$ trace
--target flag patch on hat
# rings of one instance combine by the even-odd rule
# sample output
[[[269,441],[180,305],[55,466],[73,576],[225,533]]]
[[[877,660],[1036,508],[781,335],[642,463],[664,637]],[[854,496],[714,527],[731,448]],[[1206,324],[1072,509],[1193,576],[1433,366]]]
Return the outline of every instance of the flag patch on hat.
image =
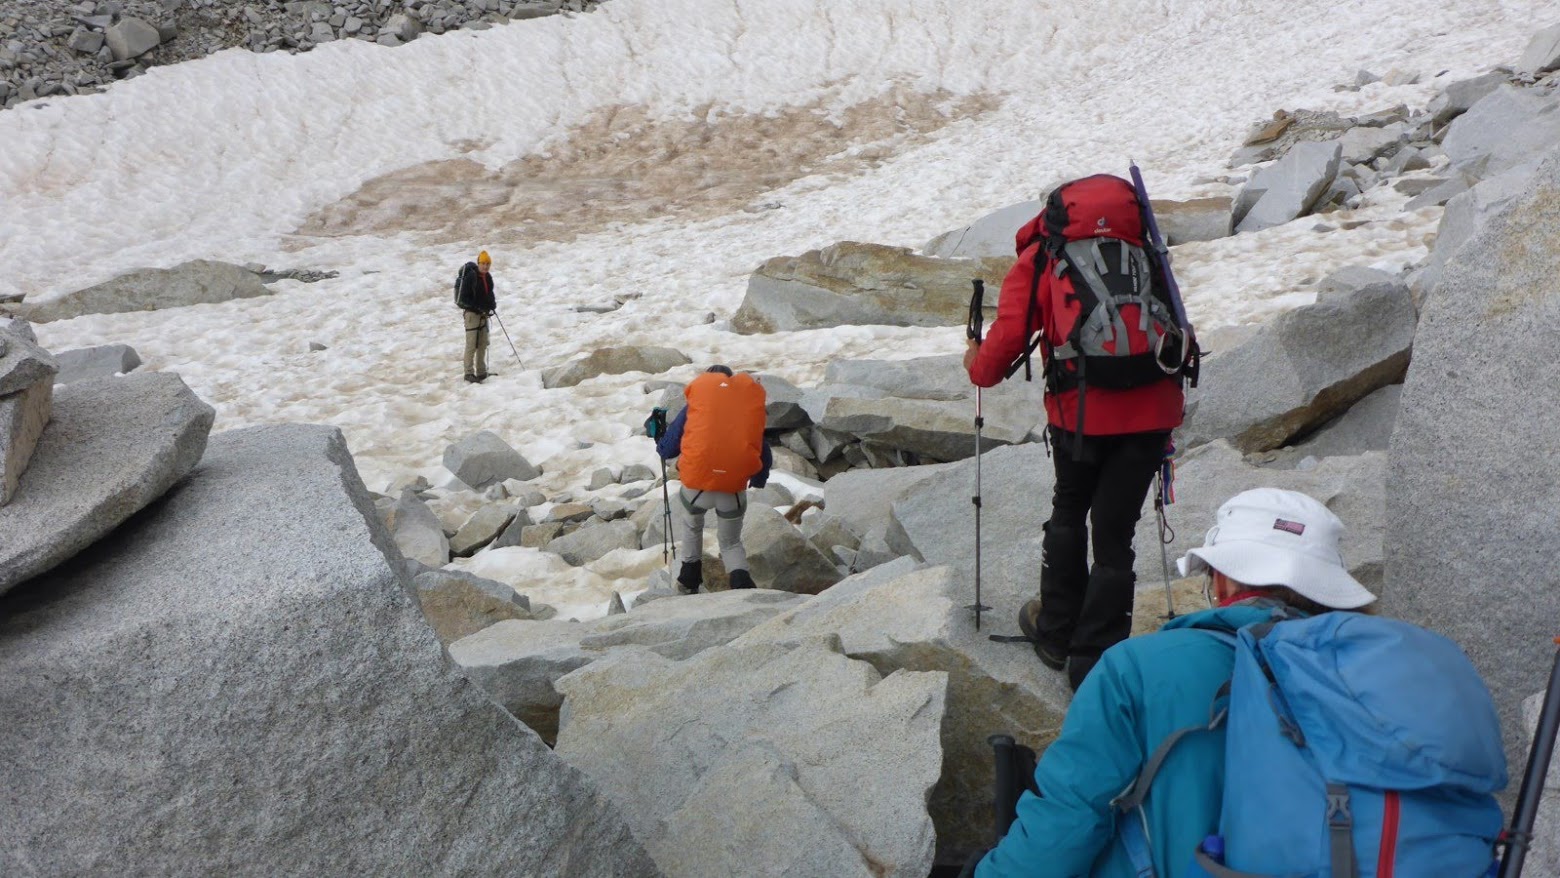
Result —
[[[1275,520],[1274,529],[1284,531],[1296,535],[1303,535],[1305,528],[1305,524],[1280,518]]]

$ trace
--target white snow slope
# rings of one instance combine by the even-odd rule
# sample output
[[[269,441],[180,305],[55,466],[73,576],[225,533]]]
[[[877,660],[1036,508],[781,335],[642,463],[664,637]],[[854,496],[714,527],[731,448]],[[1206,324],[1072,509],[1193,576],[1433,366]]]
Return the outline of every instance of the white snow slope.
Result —
[[[202,258],[341,271],[331,282],[277,284],[275,296],[220,305],[76,319],[38,326],[41,341],[55,350],[111,341],[133,344],[153,370],[175,370],[218,411],[217,430],[287,420],[341,426],[370,488],[415,472],[444,484],[443,447],[477,428],[495,430],[546,470],[546,487],[582,486],[594,467],[656,460],[638,428],[651,403],[640,375],[599,377],[573,389],[541,390],[538,370],[608,344],[664,344],[684,350],[697,364],[662,377],[684,378],[713,360],[812,383],[831,358],[916,356],[960,350],[961,331],[856,327],[744,338],[725,329],[754,266],[844,239],[913,246],[1072,174],[1125,171],[1128,156],[1138,159],[1157,198],[1226,194],[1224,162],[1250,125],[1282,107],[1361,112],[1422,103],[1440,86],[1515,58],[1551,8],[1538,0],[1255,2],[1248,0],[1031,0],[614,0],[597,11],[421,39],[395,51],[349,40],[295,56],[232,51],[153,72],[99,95],[53,100],[0,113],[0,290],[42,300],[139,268]],[[1176,250],[1191,315],[1202,329],[1251,322],[1312,299],[1307,283],[1356,262],[1395,269],[1421,258],[1439,211],[1400,217],[1401,199],[1387,193],[1349,218],[1370,221],[1350,231],[1314,232],[1315,220]],[[503,318],[526,368],[494,333],[493,379],[478,387],[460,381],[461,323],[449,297],[454,270],[483,246],[493,252]],[[483,568],[568,611],[599,612],[609,587],[632,588],[660,552],[616,560],[599,574],[555,569],[530,550],[507,550]],[[1335,93],[1360,67],[1421,73],[1422,84]],[[573,311],[627,293],[641,296],[609,315]],[[354,200],[364,183],[398,170],[408,175]],[[448,517],[473,507],[468,495],[440,509]]]

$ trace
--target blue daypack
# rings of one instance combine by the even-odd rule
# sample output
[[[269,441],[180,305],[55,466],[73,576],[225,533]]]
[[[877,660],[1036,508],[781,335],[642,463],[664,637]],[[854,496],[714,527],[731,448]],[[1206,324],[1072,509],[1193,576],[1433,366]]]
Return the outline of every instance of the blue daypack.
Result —
[[[1182,736],[1226,727],[1226,775],[1219,832],[1192,853],[1191,878],[1484,878],[1496,861],[1495,845],[1504,825],[1495,794],[1507,785],[1507,772],[1498,718],[1490,693],[1469,660],[1451,640],[1405,622],[1346,612],[1294,619],[1275,607],[1275,619],[1230,633],[1208,631],[1233,645],[1235,672],[1212,706],[1210,723],[1172,733],[1148,761],[1136,782],[1116,800],[1119,836],[1141,878],[1154,878],[1141,803],[1161,763]]]

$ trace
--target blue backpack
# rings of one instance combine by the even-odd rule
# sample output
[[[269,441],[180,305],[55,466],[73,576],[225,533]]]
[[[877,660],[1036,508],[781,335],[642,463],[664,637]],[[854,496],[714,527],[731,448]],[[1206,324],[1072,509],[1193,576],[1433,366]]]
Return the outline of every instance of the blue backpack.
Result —
[[[1226,726],[1226,774],[1219,831],[1192,853],[1191,878],[1481,878],[1492,871],[1504,817],[1493,794],[1506,787],[1507,771],[1498,718],[1490,694],[1469,660],[1451,640],[1405,622],[1345,612],[1295,619],[1276,607],[1274,620],[1243,628],[1238,634],[1208,632],[1233,644],[1235,672],[1214,703],[1210,723],[1172,733],[1150,758],[1135,783],[1117,799],[1118,833],[1140,878],[1153,878],[1154,871],[1141,803],[1163,759],[1184,735]]]

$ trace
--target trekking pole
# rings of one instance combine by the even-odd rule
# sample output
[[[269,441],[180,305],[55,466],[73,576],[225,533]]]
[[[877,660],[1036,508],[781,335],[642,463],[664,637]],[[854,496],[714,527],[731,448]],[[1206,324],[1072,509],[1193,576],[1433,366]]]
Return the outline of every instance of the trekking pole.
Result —
[[[1560,725],[1560,651],[1557,651],[1520,791],[1512,828],[1504,834],[1506,849],[1500,867],[1499,878],[1519,878],[1531,840],[1532,832]]]
[[[1173,446],[1167,446],[1165,457],[1162,461],[1155,478],[1155,507],[1158,524],[1158,536],[1167,606],[1167,620],[1176,619],[1168,560],[1168,544],[1174,540],[1174,532],[1169,527],[1166,514],[1166,506],[1173,501],[1171,484],[1174,480],[1166,476],[1173,466],[1170,456],[1173,452]]]
[[[663,497],[663,514],[662,518],[663,530],[662,538],[663,544],[663,564],[670,566],[670,559],[675,559],[675,546],[669,541],[669,533],[671,526],[671,512],[669,502],[669,493],[667,484],[666,463],[664,457],[661,461]]]
[[[975,492],[972,498],[975,512],[975,602],[972,608],[975,614],[975,626],[977,633],[980,629],[982,611],[988,608],[983,605],[981,598],[981,519],[982,504],[981,461],[983,423],[982,388],[976,385],[975,428]],[[968,339],[980,343],[983,328],[984,284],[983,279],[974,279],[967,331]]]
[[[492,315],[498,322],[502,331],[512,350],[522,371],[526,369],[501,319],[495,310]]]

